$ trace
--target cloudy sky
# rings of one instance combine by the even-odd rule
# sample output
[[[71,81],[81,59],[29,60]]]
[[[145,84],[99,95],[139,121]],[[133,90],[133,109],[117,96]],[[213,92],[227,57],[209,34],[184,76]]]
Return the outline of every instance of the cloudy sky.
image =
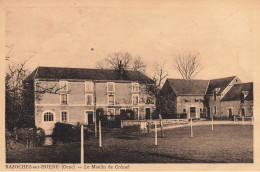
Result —
[[[28,64],[28,69],[33,70],[38,66],[74,67],[89,68],[95,68],[97,61],[114,52],[129,52],[134,55],[139,55],[145,62],[148,66],[147,74],[151,74],[153,61],[162,61],[166,60],[169,68],[169,77],[176,78],[181,77],[173,67],[172,63],[174,55],[179,51],[187,51],[196,49],[200,52],[201,62],[203,66],[203,71],[195,77],[198,79],[210,79],[237,75],[242,81],[246,82],[253,81],[254,58],[256,58],[256,49],[255,42],[257,34],[256,29],[259,24],[257,20],[259,4],[253,1],[170,1],[146,1],[142,0],[126,1],[127,0],[119,1],[114,0],[106,1],[101,0],[99,1],[87,1],[83,4],[72,3],[68,5],[49,5],[42,6],[38,5],[16,6],[11,6],[7,8],[6,15],[6,52],[15,62],[19,63],[30,57],[32,57]]]

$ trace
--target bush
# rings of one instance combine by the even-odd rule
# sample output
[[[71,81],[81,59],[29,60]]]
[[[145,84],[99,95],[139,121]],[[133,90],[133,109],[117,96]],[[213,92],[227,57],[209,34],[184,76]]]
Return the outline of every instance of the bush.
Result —
[[[76,141],[80,141],[81,137],[81,124],[78,123],[76,126],[70,125],[72,124],[61,123],[57,122],[59,123],[56,123],[54,128],[53,131],[52,137],[54,145],[60,142],[64,143]],[[85,128],[84,130],[84,137],[85,139],[88,138],[88,132]]]
[[[178,119],[186,119],[187,117],[187,113],[178,113],[177,116]]]
[[[45,137],[45,133],[43,129],[41,128],[37,128],[36,131],[35,138],[35,142],[36,146],[43,146],[44,145]]]
[[[56,143],[60,141],[61,142],[69,142],[73,140],[72,138],[74,134],[73,126],[71,124],[59,123],[60,122],[56,123],[54,128],[53,130],[52,139],[53,137],[53,142]]]
[[[230,118],[226,116],[214,116],[213,119],[216,120],[233,120],[235,118]]]
[[[135,119],[135,115],[133,110],[128,110],[130,109],[126,110],[126,119],[129,120],[134,120]]]

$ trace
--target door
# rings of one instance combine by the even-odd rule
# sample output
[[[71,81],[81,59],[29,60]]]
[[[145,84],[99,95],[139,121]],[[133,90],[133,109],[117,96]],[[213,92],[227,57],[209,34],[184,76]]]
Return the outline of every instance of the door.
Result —
[[[196,118],[196,107],[190,107],[190,118]]]
[[[242,113],[242,116],[245,116],[245,109],[243,108],[241,109]]]
[[[145,111],[145,119],[150,119],[150,108],[146,108]]]
[[[229,118],[232,118],[233,114],[232,113],[232,109],[230,107],[229,112]]]
[[[86,121],[84,122],[88,125],[89,125],[93,124],[94,116],[93,115],[93,111],[86,111],[86,112],[85,116],[86,114],[85,119]]]

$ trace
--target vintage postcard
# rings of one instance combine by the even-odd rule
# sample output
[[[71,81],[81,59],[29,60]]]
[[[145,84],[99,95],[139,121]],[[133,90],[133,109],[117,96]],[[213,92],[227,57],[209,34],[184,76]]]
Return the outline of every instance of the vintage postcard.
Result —
[[[1,136],[0,171],[52,171],[56,170],[83,171],[194,171],[231,171],[260,170],[259,165],[259,89],[260,30],[260,2],[256,0],[248,1],[212,1],[200,0],[196,1],[160,0],[113,0],[40,1],[23,0],[19,1],[0,1],[1,67],[0,132]]]

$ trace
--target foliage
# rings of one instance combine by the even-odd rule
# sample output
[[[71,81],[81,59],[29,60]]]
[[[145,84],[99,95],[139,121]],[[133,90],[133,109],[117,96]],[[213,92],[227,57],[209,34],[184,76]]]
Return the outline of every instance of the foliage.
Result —
[[[59,122],[55,124],[55,127],[54,127],[52,136],[54,144],[56,144],[60,142],[64,143],[76,141],[80,141],[81,137],[81,125],[79,123],[75,126],[74,126],[70,124],[62,123]],[[85,128],[84,131],[84,138],[88,138],[88,132]]]
[[[54,126],[52,137],[55,144],[56,143],[59,141],[64,142],[68,142],[72,141],[72,137],[74,133],[73,128],[74,127],[70,124],[60,123],[59,122],[55,124],[55,128]]]

